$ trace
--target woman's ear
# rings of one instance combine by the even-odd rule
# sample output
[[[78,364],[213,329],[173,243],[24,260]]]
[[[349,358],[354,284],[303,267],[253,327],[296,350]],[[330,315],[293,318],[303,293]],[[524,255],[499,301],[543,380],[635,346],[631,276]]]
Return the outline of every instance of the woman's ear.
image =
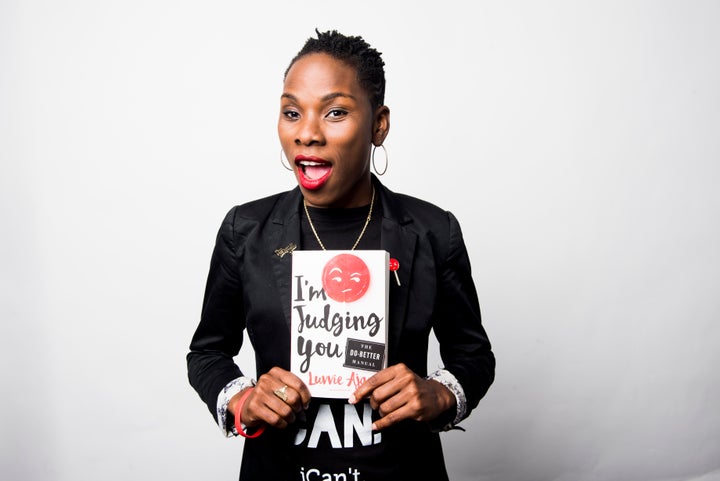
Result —
[[[390,124],[390,109],[384,105],[379,107],[375,110],[373,126],[372,139],[373,145],[378,146],[382,145],[389,132]]]

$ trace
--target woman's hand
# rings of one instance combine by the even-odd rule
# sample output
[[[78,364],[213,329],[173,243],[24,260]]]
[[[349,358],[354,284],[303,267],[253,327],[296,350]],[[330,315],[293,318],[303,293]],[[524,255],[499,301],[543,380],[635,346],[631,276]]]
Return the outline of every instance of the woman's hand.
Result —
[[[295,421],[296,414],[307,408],[311,398],[309,391],[304,383],[295,374],[275,366],[267,373],[260,376],[254,389],[245,401],[242,407],[241,419],[244,426],[253,427],[264,424],[282,429],[287,427],[291,423]],[[242,391],[231,398],[228,404],[228,409],[231,413],[236,414],[237,404],[244,391]],[[284,385],[285,401],[275,391],[282,390]]]
[[[354,404],[368,395],[372,409],[377,409],[382,417],[373,424],[373,430],[380,430],[406,419],[413,419],[419,421],[431,421],[447,410],[455,406],[456,400],[452,392],[439,382],[421,378],[403,364],[397,364],[378,372],[363,383],[350,398],[350,403]]]

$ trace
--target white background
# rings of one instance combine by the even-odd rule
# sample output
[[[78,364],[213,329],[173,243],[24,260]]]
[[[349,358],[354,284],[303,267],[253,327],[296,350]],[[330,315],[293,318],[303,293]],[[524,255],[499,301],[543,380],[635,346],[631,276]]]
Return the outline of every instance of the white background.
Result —
[[[210,254],[221,218],[232,205],[293,187],[293,177],[280,166],[276,124],[283,70],[315,27],[362,35],[385,54],[392,127],[387,143],[391,164],[384,181],[391,189],[424,198],[456,213],[463,227],[487,327],[498,358],[497,381],[462,431],[442,435],[453,481],[720,480],[720,165],[720,3],[712,1],[389,2],[90,1],[3,0],[0,4],[0,380],[0,477],[4,480],[236,480],[243,441],[224,439],[187,381],[184,354],[197,323]]]

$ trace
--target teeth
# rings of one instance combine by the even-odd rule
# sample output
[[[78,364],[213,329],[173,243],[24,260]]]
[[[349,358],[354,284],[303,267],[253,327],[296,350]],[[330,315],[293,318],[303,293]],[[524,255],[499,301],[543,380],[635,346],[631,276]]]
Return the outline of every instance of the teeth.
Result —
[[[312,161],[302,160],[304,161],[300,161],[299,164],[305,166],[318,166],[327,165],[324,163]]]

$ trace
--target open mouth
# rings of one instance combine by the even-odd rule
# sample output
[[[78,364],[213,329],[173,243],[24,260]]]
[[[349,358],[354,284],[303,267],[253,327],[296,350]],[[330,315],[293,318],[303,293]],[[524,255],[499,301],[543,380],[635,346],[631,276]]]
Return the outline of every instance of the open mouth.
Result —
[[[298,172],[301,185],[307,189],[314,190],[320,188],[328,179],[332,171],[332,164],[321,159],[315,158],[310,158],[303,156],[297,156],[295,162],[298,167]]]
[[[312,180],[321,178],[329,172],[332,168],[330,164],[326,162],[319,162],[315,161],[304,160],[297,163],[301,168],[303,173],[307,178]]]

